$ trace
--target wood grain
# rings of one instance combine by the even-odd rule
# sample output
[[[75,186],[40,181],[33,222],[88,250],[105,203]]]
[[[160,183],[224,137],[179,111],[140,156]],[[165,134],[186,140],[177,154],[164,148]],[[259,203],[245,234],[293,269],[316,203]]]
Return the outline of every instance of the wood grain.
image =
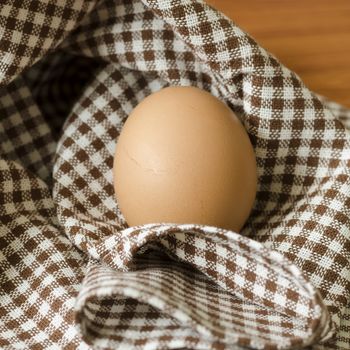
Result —
[[[344,0],[224,0],[206,0],[209,4],[221,11],[235,21],[240,27],[251,35],[262,46],[277,57],[283,64],[298,74],[310,89],[350,108],[350,0]]]

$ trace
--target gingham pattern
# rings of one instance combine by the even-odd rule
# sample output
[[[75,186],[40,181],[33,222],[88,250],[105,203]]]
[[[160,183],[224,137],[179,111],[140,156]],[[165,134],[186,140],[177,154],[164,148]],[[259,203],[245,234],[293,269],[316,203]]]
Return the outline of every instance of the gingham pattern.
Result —
[[[44,120],[37,105],[35,104],[30,90],[21,78],[19,78],[6,89],[0,90],[0,98],[1,102],[0,109],[1,116],[0,133],[0,154],[7,159],[16,161],[22,166],[34,173],[44,181],[51,182],[52,175],[53,157],[55,151],[56,145],[53,139],[52,134],[47,124]]]
[[[0,26],[2,29],[0,33],[0,84],[3,85],[10,82],[14,77],[21,73],[23,69],[33,64],[46,54],[50,50],[56,48],[59,44],[76,26],[83,17],[92,10],[97,1],[87,0],[63,0],[59,1],[45,0],[32,0],[30,1],[3,1],[0,8]]]
[[[45,119],[48,120],[48,124],[55,140],[59,138],[64,120],[84,87],[93,77],[93,73],[102,63],[95,60],[81,56],[72,55],[64,51],[58,49],[46,56],[24,74],[24,79],[30,88],[34,99],[42,112]]]
[[[240,349],[244,347],[271,349],[301,348],[307,346],[317,349],[348,349],[350,320],[350,242],[350,144],[348,131],[349,111],[310,92],[295,74],[285,68],[224,16],[199,1],[185,0],[104,1],[64,2],[71,15],[80,6],[81,13],[71,23],[62,12],[62,21],[71,25],[56,33],[51,52],[34,50],[21,66],[19,51],[11,49],[14,68],[2,70],[5,83],[47,52],[44,58],[0,90],[0,248],[1,287],[4,292],[0,298],[0,340],[0,348],[71,349],[103,348],[124,349]],[[147,95],[169,85],[194,85],[209,91],[223,100],[236,112],[250,135],[257,157],[259,185],[255,206],[242,234],[213,227],[164,223],[127,228],[114,196],[112,172],[114,148],[123,124],[133,107]],[[29,5],[7,4],[5,15],[22,17]],[[23,27],[19,26],[21,45],[41,42],[41,35],[34,31],[35,40],[29,42]],[[49,26],[52,13],[46,11],[39,26]],[[36,8],[52,7],[41,0]],[[5,33],[11,33],[11,19],[5,27]]]
[[[340,120],[344,125],[349,132],[350,128],[350,110],[341,105],[338,104],[329,100],[322,96],[319,96],[322,101],[324,104],[326,106],[333,112],[334,116]]]

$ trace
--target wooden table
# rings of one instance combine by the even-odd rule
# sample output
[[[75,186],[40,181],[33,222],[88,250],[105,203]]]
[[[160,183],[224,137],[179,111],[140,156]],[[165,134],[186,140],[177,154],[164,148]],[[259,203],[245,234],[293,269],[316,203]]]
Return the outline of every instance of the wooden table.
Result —
[[[310,89],[346,106],[350,107],[350,0],[207,0],[207,2],[230,17],[244,30],[254,37],[259,44],[272,53],[286,66],[297,73]]]

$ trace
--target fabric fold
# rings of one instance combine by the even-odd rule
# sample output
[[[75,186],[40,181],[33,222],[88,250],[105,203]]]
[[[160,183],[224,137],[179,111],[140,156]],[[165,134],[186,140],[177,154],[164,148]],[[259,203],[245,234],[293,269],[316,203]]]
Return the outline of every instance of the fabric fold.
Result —
[[[30,67],[51,50],[55,49],[79,23],[93,8],[96,2],[87,0],[77,0],[73,2],[69,0],[65,0],[58,2],[43,0],[34,0],[29,2],[6,2],[2,4],[0,15],[3,30],[0,35],[0,86],[4,86],[9,83],[25,69]]]
[[[200,340],[203,336],[214,345],[218,342],[230,349],[234,344],[245,345],[249,341],[258,348],[269,348],[277,344],[281,348],[311,343],[317,337],[322,337],[330,331],[329,315],[319,295],[303,277],[298,269],[293,266],[277,252],[269,251],[262,245],[239,235],[212,227],[203,227],[191,225],[157,225],[129,228],[103,241],[104,248],[97,250],[107,252],[108,256],[101,257],[103,264],[95,263],[86,280],[87,287],[83,288],[78,305],[79,319],[84,325],[84,336],[88,339],[96,332],[91,325],[92,319],[97,319],[103,303],[97,303],[101,298],[112,303],[117,300],[122,303],[132,297],[135,304],[140,303],[158,309],[164,314],[177,319],[181,326],[187,325]],[[100,327],[104,328],[104,324],[113,323],[117,324],[112,332],[116,334],[122,331],[119,327],[123,316],[118,314],[106,315],[106,319],[100,318]],[[285,330],[287,323],[295,330],[287,336]],[[163,336],[174,337],[172,333],[177,328],[173,327],[171,332],[164,330]],[[101,341],[98,337],[91,342],[96,345]],[[89,307],[92,298],[95,302],[94,307]],[[216,254],[209,248],[215,246]],[[133,321],[129,320],[129,327],[133,326]],[[168,257],[158,252],[167,252]],[[126,257],[123,262],[119,257]]]
[[[229,240],[236,234],[232,232],[220,239],[218,232],[210,234],[212,228],[203,228],[204,235],[198,229],[193,232],[164,225],[162,229],[125,228],[125,223],[117,208],[103,215],[113,220],[103,220],[80,203],[81,212],[77,210],[79,198],[71,187],[62,183],[63,174],[83,183],[82,176],[67,165],[71,158],[62,159],[69,153],[78,155],[87,170],[96,167],[87,150],[79,146],[79,138],[88,138],[93,145],[96,138],[95,125],[103,125],[106,149],[104,155],[111,163],[113,138],[117,138],[124,120],[136,104],[151,92],[168,85],[194,85],[208,90],[226,101],[239,116],[249,133],[256,152],[259,176],[259,188],[254,210],[242,234],[250,238],[264,242],[271,257],[278,250],[289,259],[282,267],[293,262],[320,291],[322,297],[332,314],[332,327],[325,306],[321,306],[318,328],[311,337],[315,341],[327,340],[332,334],[330,329],[339,326],[339,306],[347,304],[349,273],[347,262],[340,263],[340,256],[346,255],[349,230],[342,207],[340,212],[336,203],[346,203],[350,194],[349,173],[347,169],[349,140],[345,129],[316,96],[309,92],[296,75],[281,65],[228,19],[201,2],[185,1],[145,1],[130,3],[104,2],[64,44],[64,49],[92,57],[100,57],[110,63],[93,84],[92,93],[82,97],[91,103],[79,102],[71,117],[77,125],[69,123],[59,147],[56,169],[56,198],[58,203],[74,203],[74,211],[71,205],[64,205],[58,212],[63,224],[78,246],[117,270],[128,271],[140,248],[155,241],[171,256],[190,264],[235,297],[245,301],[249,300],[256,309],[255,319],[259,319],[257,308],[262,306],[293,318],[297,308],[292,299],[302,299],[303,292],[294,275],[292,293],[280,293],[274,282],[287,276],[286,270],[272,271],[273,262],[263,263],[259,254],[252,254],[250,245],[258,244],[246,238],[248,245],[240,244],[239,252]],[[106,181],[98,185],[113,196],[113,189],[109,187],[113,180],[109,167],[104,175]],[[94,103],[93,92],[101,90],[106,106],[104,110]],[[104,203],[97,196],[91,197],[90,189],[82,188],[83,198],[93,198],[95,202],[94,210]],[[327,198],[327,192],[337,197],[328,209],[319,200]],[[329,220],[331,217],[344,225],[336,230]],[[267,267],[266,277],[256,276],[255,271]],[[283,332],[293,332],[296,327],[288,323]],[[240,259],[246,259],[244,268],[238,273]],[[307,346],[307,336],[302,342],[296,335],[294,341]],[[272,291],[265,287],[266,281],[273,282]],[[230,264],[222,263],[224,256],[230,256]],[[114,112],[106,109],[116,100]],[[329,289],[328,278],[337,286]],[[283,346],[280,338],[273,346]],[[263,342],[258,346],[272,346],[269,342]],[[114,92],[105,88],[114,84]],[[75,140],[74,147],[67,140]],[[266,335],[264,330],[256,338]],[[221,267],[208,268],[217,264]]]
[[[7,276],[0,281],[7,295],[0,297],[2,310],[9,315],[0,332],[0,345],[9,348],[11,342],[33,346],[43,339],[48,346],[87,348],[181,349],[286,349],[312,346],[316,349],[339,349],[349,347],[350,263],[350,158],[349,111],[310,92],[297,75],[283,66],[229,19],[200,0],[103,0],[68,2],[57,6],[48,1],[36,1],[31,5],[6,5],[3,15],[7,18],[25,14],[29,23],[45,32],[28,41],[25,26],[19,26],[21,46],[13,42],[14,51],[9,50],[1,68],[3,86],[0,92],[0,125],[1,227],[1,242],[5,248],[0,266]],[[246,129],[254,147],[258,169],[258,191],[254,207],[244,229],[239,233],[208,226],[188,224],[157,223],[129,228],[120,211],[114,194],[112,170],[115,145],[124,123],[132,109],[149,94],[169,85],[197,86],[220,98],[235,112]],[[32,275],[37,275],[50,286],[42,292],[45,302],[33,317],[33,308],[18,296],[21,290],[35,291],[39,282],[26,284]],[[18,277],[15,284],[10,280],[15,270],[23,268],[19,256],[36,263],[36,269]],[[13,318],[25,314],[24,330],[14,333]],[[56,321],[66,332],[65,336],[54,327]],[[45,246],[50,247],[53,259],[44,254]],[[27,337],[29,329],[38,336],[34,340]],[[25,246],[27,238],[36,244]],[[8,40],[6,35],[0,38],[0,43]],[[65,306],[57,312],[58,302]],[[9,222],[10,215],[18,225]],[[11,22],[4,32],[11,31]],[[11,310],[16,303],[16,313]]]

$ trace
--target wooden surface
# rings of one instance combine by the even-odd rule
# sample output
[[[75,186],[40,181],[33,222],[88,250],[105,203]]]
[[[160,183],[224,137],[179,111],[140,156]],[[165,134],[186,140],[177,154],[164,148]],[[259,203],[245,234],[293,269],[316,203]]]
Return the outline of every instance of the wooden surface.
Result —
[[[209,4],[215,7],[233,19],[240,27],[251,35],[259,44],[272,53],[286,66],[297,73],[310,89],[346,106],[350,107],[350,0],[206,0]]]

